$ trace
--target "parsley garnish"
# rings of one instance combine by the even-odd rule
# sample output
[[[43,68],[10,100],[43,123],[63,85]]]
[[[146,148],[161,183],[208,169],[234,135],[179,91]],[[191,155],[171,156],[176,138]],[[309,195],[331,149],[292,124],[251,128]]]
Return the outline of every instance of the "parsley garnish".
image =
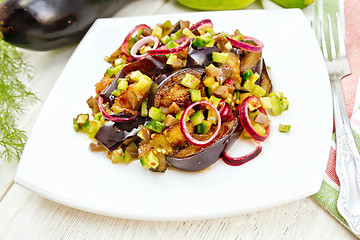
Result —
[[[25,108],[28,104],[34,103],[38,99],[33,93],[29,91],[23,83],[19,80],[20,76],[23,79],[31,79],[30,73],[32,69],[28,63],[24,61],[24,58],[22,54],[19,50],[0,39],[0,118],[0,157],[10,162],[13,158],[19,160],[25,145],[27,138],[25,131],[22,130],[17,127],[16,123],[20,116],[24,114]]]

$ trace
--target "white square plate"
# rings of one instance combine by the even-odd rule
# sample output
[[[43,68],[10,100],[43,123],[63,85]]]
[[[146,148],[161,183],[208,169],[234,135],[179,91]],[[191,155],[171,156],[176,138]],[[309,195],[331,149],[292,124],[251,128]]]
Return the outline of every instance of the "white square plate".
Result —
[[[332,129],[332,113],[330,87],[326,68],[319,48],[308,23],[300,10],[285,10],[277,11],[252,10],[244,11],[206,12],[97,20],[79,45],[67,64],[46,101],[29,138],[17,171],[15,182],[47,198],[65,205],[91,212],[117,217],[147,220],[185,220],[224,217],[271,207],[306,197],[318,191],[321,184],[329,154]],[[87,98],[95,93],[94,84],[100,80],[108,65],[102,58],[108,56],[120,46],[125,36],[134,25],[145,23],[153,28],[158,23],[169,19],[174,23],[181,19],[193,23],[206,18],[211,18],[216,32],[224,31],[231,33],[236,29],[249,36],[257,38],[264,43],[263,57],[270,69],[274,90],[283,91],[291,103],[289,110],[277,117],[270,117],[273,121],[269,138],[263,144],[263,152],[255,159],[240,167],[232,167],[225,164],[220,160],[209,169],[199,173],[187,173],[170,169],[165,173],[154,173],[146,170],[136,161],[129,164],[114,164],[102,153],[94,153],[89,150],[90,139],[83,134],[75,132],[72,127],[72,119],[79,113],[89,112],[86,102]],[[234,155],[239,155],[248,150],[248,145],[240,139],[229,151]],[[285,134],[277,131],[278,123],[291,124],[291,131]]]

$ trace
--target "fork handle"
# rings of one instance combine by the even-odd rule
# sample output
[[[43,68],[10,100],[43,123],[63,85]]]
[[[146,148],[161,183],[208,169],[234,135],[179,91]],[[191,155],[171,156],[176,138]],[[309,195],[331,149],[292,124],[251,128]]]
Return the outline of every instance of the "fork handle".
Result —
[[[333,101],[336,135],[336,170],[340,183],[340,191],[337,206],[340,213],[347,222],[350,228],[356,235],[360,236],[360,157],[354,137],[347,112],[340,81],[341,76],[330,75]]]

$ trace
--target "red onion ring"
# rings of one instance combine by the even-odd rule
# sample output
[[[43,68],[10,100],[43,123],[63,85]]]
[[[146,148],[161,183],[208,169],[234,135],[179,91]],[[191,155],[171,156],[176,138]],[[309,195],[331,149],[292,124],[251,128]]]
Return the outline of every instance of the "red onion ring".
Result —
[[[226,121],[230,121],[238,117],[240,110],[241,104],[239,104],[233,114],[231,114],[231,111],[230,111],[228,116],[223,117],[223,119],[221,120],[228,122]]]
[[[156,49],[152,49],[147,52],[148,54],[152,55],[161,54],[159,55],[173,54],[181,52],[185,50],[190,44],[190,38],[189,38],[185,36],[175,41],[176,43],[181,44],[178,46],[173,48],[167,49],[166,46],[168,45],[164,45]]]
[[[135,120],[140,113],[141,112],[139,112],[132,116],[128,118],[124,118],[116,117],[112,116],[107,113],[106,112],[103,107],[103,99],[100,95],[98,98],[98,102],[99,108],[101,112],[104,117],[105,118],[110,121],[115,122],[127,122]]]
[[[232,38],[230,37],[232,36],[227,36],[227,38],[230,42],[232,46],[249,51],[254,52],[261,52],[264,46],[264,44],[257,39],[247,36],[243,36],[244,40],[251,40],[255,42],[257,46],[253,46],[248,44],[244,42],[238,41]]]
[[[223,118],[226,118],[231,112],[229,107],[226,106],[221,114],[222,119]]]
[[[184,136],[191,144],[199,146],[205,145],[211,142],[218,134],[220,130],[221,126],[221,119],[219,111],[215,108],[212,104],[205,101],[200,101],[192,104],[187,107],[184,111],[181,117],[180,122],[181,131]],[[214,134],[209,138],[203,141],[200,141],[193,138],[188,131],[186,125],[186,117],[188,113],[194,106],[198,105],[200,104],[207,105],[215,111],[218,120],[217,127]]]
[[[156,49],[157,48],[159,44],[159,40],[157,37],[153,36],[147,36],[137,41],[132,47],[130,51],[130,53],[135,59],[139,59],[147,55],[149,54],[147,54],[137,55],[137,53],[143,45],[144,45],[150,42],[154,42],[154,45],[152,49]]]
[[[144,29],[151,29],[150,27],[145,24],[141,24],[136,26],[127,34],[127,35],[124,40],[124,41],[121,46],[120,49],[127,57],[131,57],[128,53],[127,51],[128,47],[128,43],[133,34],[139,30]]]
[[[200,21],[191,26],[189,30],[191,30],[192,32],[192,30],[207,26],[211,27],[212,28],[213,28],[213,24],[211,20],[209,19],[204,19]]]
[[[221,115],[225,109],[226,105],[225,101],[222,99],[219,104],[220,105],[220,109],[218,110],[220,114]]]
[[[257,142],[257,146],[254,151],[250,152],[250,153],[240,157],[232,157],[227,153],[223,153],[222,156],[222,160],[227,164],[233,166],[239,166],[253,159],[258,156],[261,152],[262,151],[262,147],[259,142],[258,144]]]
[[[248,107],[251,100],[256,99],[260,102],[260,100],[255,96],[251,96],[244,99],[239,110],[239,115],[240,121],[242,125],[246,131],[253,139],[261,142],[265,140],[268,136],[270,131],[270,127],[269,126],[265,127],[266,133],[265,135],[260,135],[253,127],[250,120],[248,113]],[[263,114],[267,115],[265,109],[260,106],[258,109]]]

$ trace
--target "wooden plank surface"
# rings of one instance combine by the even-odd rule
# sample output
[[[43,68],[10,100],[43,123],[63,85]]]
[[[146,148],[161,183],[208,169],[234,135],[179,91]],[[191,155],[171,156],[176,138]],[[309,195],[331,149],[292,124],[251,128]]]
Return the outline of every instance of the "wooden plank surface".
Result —
[[[0,204],[0,239],[49,239],[49,235],[53,239],[184,239],[293,239],[356,239],[351,233],[324,210],[312,199],[308,198],[279,207],[243,215],[216,219],[197,221],[164,222],[148,221],[137,221],[103,216],[78,210],[61,205],[43,198],[15,184]]]
[[[160,222],[152,221],[137,221],[103,216],[70,208],[48,200],[13,183],[13,179],[17,166],[16,162],[8,163],[1,161],[0,166],[0,239],[130,239],[246,239],[356,239],[353,235],[310,197],[278,207],[243,215],[223,218],[198,221]],[[75,45],[54,51],[41,53],[37,52],[26,51],[29,61],[37,68],[35,78],[30,84],[32,88],[43,101],[47,98],[49,92],[74,49]],[[185,12],[189,10],[179,5],[173,0],[168,1],[162,0],[151,1],[147,0],[137,0],[130,3],[118,13],[116,17],[143,15],[162,14],[174,12]],[[40,102],[30,108],[29,112],[20,124],[25,130],[29,132],[35,121],[43,102]],[[259,4],[251,7],[258,8]]]
[[[70,56],[75,48],[75,44],[71,46],[65,47],[59,50],[48,52],[44,52],[24,51],[25,59],[27,59],[34,68],[33,79],[26,81],[26,84],[36,95],[40,100],[31,106],[28,106],[26,111],[19,121],[19,128],[25,131],[29,135],[44,102],[49,94],[50,91]],[[11,161],[11,164],[0,159],[0,201],[9,188],[13,183],[13,181],[17,167],[17,161],[15,160]],[[51,71],[46,71],[47,69],[51,69]]]

